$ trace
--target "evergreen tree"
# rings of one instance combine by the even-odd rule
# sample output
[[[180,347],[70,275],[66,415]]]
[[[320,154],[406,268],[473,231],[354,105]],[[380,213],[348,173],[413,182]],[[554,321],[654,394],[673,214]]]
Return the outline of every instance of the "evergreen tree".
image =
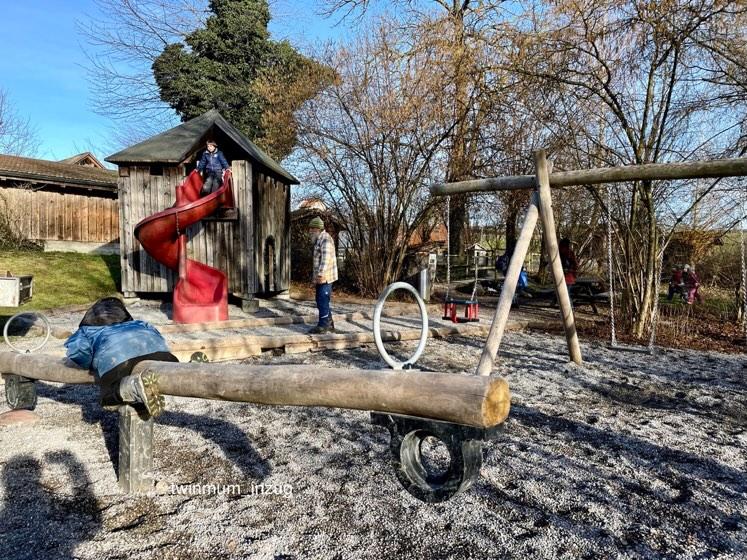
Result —
[[[297,52],[288,42],[271,41],[268,29],[270,14],[266,0],[211,0],[208,7],[213,14],[207,19],[205,27],[187,35],[185,44],[169,44],[153,64],[154,77],[159,88],[161,99],[173,107],[183,120],[188,120],[214,108],[251,139],[257,142],[276,158],[281,159],[290,153],[295,143],[295,125],[291,113],[304,102],[315,95],[329,78],[329,73],[320,65]],[[287,130],[281,130],[276,126],[266,126],[269,117],[272,122],[287,122]],[[277,114],[278,110],[284,113],[281,119]]]

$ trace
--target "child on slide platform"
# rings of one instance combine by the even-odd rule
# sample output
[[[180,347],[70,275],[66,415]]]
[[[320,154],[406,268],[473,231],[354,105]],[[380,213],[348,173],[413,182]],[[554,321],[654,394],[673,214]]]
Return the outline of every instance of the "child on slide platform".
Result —
[[[219,189],[223,181],[223,172],[230,167],[223,153],[218,149],[217,144],[214,140],[207,140],[207,149],[202,155],[197,165],[197,169],[202,175],[204,182],[200,194],[201,196],[205,196]]]

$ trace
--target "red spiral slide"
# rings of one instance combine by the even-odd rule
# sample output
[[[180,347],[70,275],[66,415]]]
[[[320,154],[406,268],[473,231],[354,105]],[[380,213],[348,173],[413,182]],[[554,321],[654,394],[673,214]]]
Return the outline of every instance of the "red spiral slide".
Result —
[[[219,207],[234,207],[231,171],[225,170],[222,185],[218,190],[204,197],[199,197],[203,181],[196,169],[176,189],[176,202],[173,207],[149,216],[136,225],[134,232],[145,251],[161,264],[173,270],[178,270],[179,278],[174,290],[173,305],[173,321],[180,323],[195,323],[228,320],[227,290],[227,276],[221,271],[187,257],[186,229],[190,226],[215,212]]]

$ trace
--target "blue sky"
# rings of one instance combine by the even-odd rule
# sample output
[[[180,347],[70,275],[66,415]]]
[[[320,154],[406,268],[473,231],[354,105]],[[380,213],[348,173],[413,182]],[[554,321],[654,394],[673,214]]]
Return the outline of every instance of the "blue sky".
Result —
[[[37,156],[46,159],[61,159],[92,148],[100,158],[109,155],[99,147],[109,144],[112,122],[93,113],[85,69],[84,38],[76,30],[76,20],[98,10],[93,0],[27,0],[20,2],[3,2],[3,38],[4,52],[0,59],[0,87],[5,90],[20,116],[29,118],[38,131],[41,143]],[[287,38],[296,44],[312,44],[336,38],[350,31],[343,26],[335,26],[336,20],[324,18],[318,14],[322,2],[279,0],[273,3],[273,21],[270,28],[275,38]]]

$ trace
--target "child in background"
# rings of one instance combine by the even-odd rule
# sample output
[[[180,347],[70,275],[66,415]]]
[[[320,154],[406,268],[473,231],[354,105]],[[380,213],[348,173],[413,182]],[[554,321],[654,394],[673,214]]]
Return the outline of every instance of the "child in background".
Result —
[[[91,370],[100,389],[101,406],[117,406],[129,403],[144,410],[151,416],[158,416],[164,409],[164,399],[158,392],[156,375],[131,375],[133,367],[141,361],[150,360],[177,362],[177,358],[170,353],[166,342],[157,330],[146,322],[134,320],[120,300],[112,297],[99,300],[86,312],[77,330],[65,343],[68,358],[80,366]]]
[[[559,254],[565,278],[565,281],[569,288],[575,284],[578,267],[578,262],[576,256],[571,247],[571,241],[567,238],[563,238],[559,244]]]
[[[684,290],[685,286],[683,278],[683,270],[677,266],[672,267],[672,275],[670,279],[669,285],[668,296],[668,301],[672,301],[675,295],[681,295],[684,299]]]
[[[694,267],[687,265],[686,264],[685,269],[684,281],[687,292],[687,302],[690,306],[696,300],[701,303],[702,298],[699,292],[700,281],[698,276],[695,271]]]

